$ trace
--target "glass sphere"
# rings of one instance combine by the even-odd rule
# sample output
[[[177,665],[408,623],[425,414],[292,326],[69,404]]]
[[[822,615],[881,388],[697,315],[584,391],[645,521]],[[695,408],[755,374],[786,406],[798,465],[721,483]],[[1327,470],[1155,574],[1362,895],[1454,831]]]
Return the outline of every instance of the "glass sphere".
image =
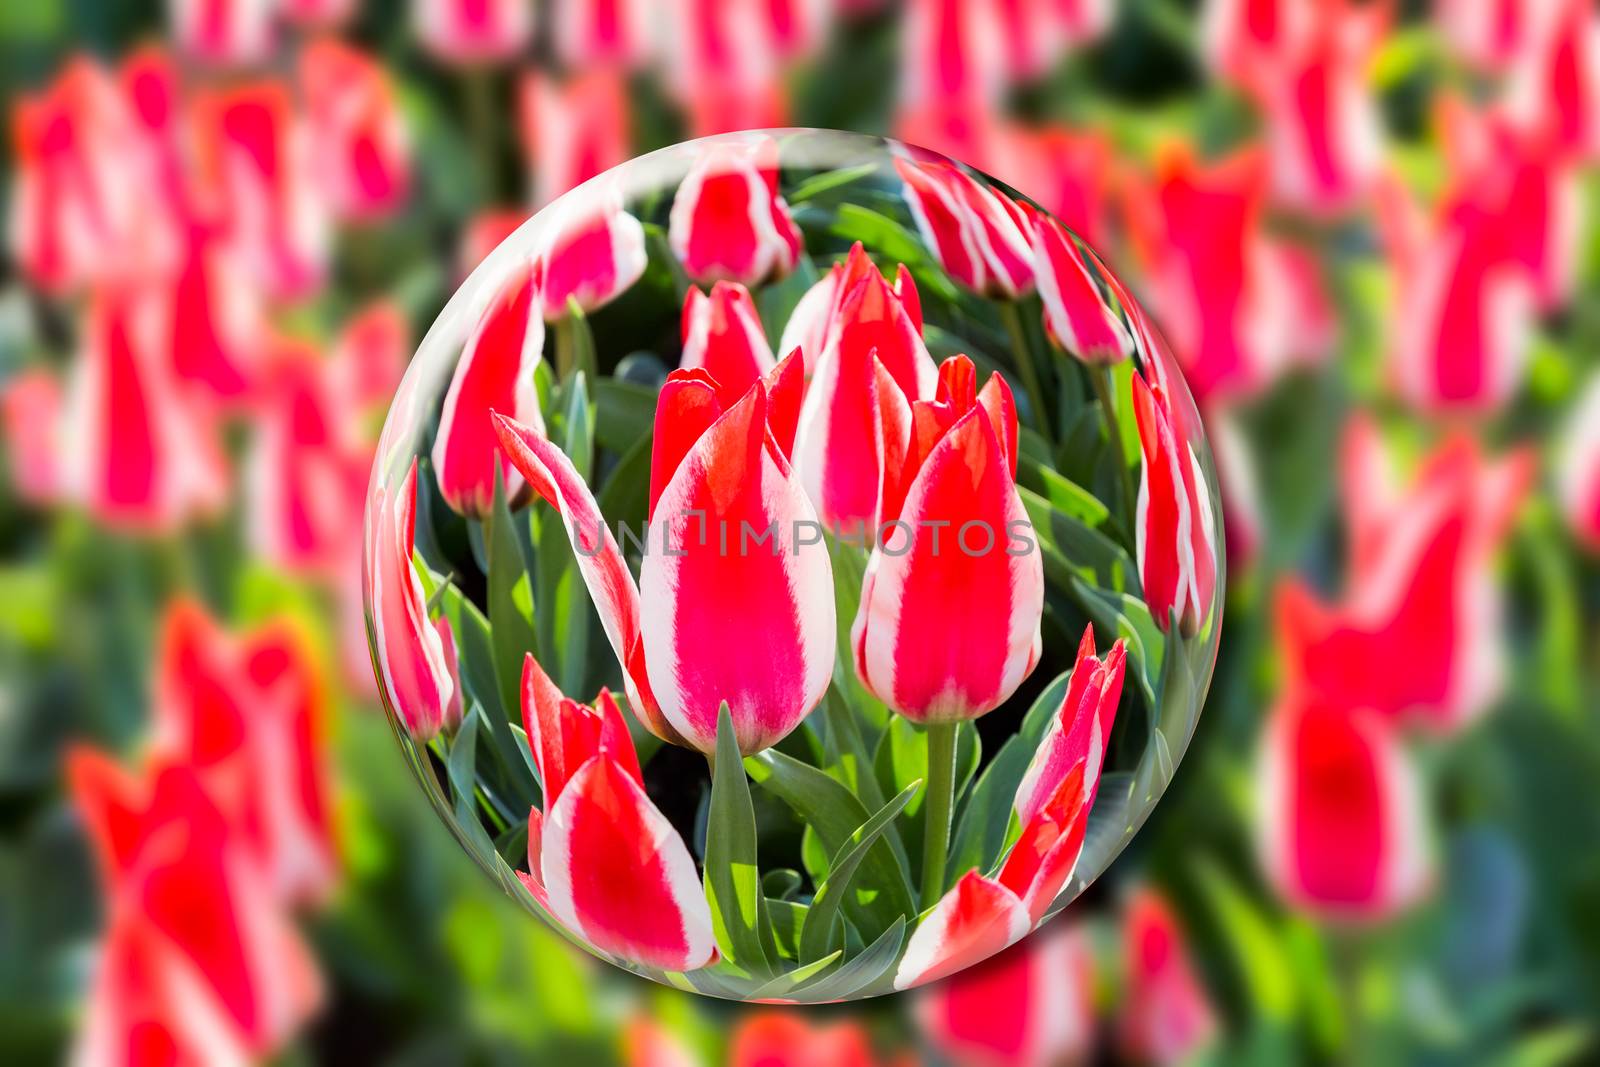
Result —
[[[1100,256],[1024,196],[951,160],[892,141],[833,132],[776,130],[696,140],[638,158],[578,188],[532,216],[471,272],[422,341],[384,427],[366,518],[365,605],[380,689],[409,763],[452,832],[504,890],[576,943],[634,973],[718,997],[811,1003],[876,995],[952,974],[1021,938],[1078,895],[1126,845],[1163,793],[1192,735],[1214,663],[1221,620],[1222,534],[1212,460],[1194,405],[1164,344]]]

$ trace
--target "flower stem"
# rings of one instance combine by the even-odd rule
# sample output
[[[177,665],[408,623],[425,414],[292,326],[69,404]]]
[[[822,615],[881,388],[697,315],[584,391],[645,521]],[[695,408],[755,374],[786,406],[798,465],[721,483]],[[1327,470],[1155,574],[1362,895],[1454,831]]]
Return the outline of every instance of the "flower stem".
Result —
[[[925,835],[921,884],[921,908],[925,910],[937,903],[943,892],[948,849],[954,790],[957,722],[929,724],[927,728],[927,746],[928,755]]]
[[[1136,505],[1136,498],[1127,460],[1123,453],[1121,430],[1117,417],[1113,391],[1113,368],[1110,364],[1097,367],[1086,367],[1104,417],[1109,445],[1113,450],[1118,473],[1124,513],[1130,520]]]
[[[998,304],[1002,321],[1011,339],[1017,365],[1037,428],[1054,451],[1057,436],[1046,403],[1046,395],[1034,361],[1031,342],[1023,322],[1020,304],[1014,301],[1000,301]]]

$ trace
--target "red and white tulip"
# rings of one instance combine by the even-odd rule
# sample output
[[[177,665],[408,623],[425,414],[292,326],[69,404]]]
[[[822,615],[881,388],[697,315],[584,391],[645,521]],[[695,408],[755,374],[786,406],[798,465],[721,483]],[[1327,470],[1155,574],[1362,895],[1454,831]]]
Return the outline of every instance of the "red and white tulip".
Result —
[[[412,0],[412,14],[416,31],[425,48],[441,61],[459,64],[478,64],[504,61],[515,57],[525,49],[533,36],[535,5],[523,0]]]
[[[669,244],[690,278],[705,285],[724,279],[752,286],[783,277],[793,269],[802,250],[801,235],[777,186],[778,145],[771,138],[757,134],[708,146],[695,159],[677,191],[669,218]]]
[[[683,350],[679,365],[684,369],[703,369],[724,388],[737,396],[769,375],[776,365],[754,302],[748,289],[738,283],[716,282],[709,294],[694,286],[688,290],[681,320]]]
[[[518,121],[522,144],[528,158],[533,205],[543,205],[630,158],[629,109],[625,76],[619,70],[593,69],[560,82],[536,71],[523,74],[518,91]]]
[[[895,989],[903,990],[949,976],[990,957],[1023,938],[1033,927],[1024,904],[1011,889],[973,870],[964,875],[921,921],[911,935],[894,980]]]
[[[576,200],[551,209],[556,215],[546,236],[534,254],[543,317],[549,322],[566,316],[573,300],[585,314],[603,307],[628,289],[641,277],[647,264],[644,232],[640,221],[624,210],[615,197],[607,195],[584,201]]]
[[[245,64],[258,63],[270,58],[277,45],[275,19],[278,0],[168,0],[173,39],[184,52],[203,60],[218,64]]]
[[[1136,548],[1144,597],[1158,626],[1164,630],[1175,621],[1182,634],[1197,633],[1211,611],[1217,585],[1216,564],[1217,534],[1209,485],[1188,432],[1185,419],[1173,407],[1185,400],[1172,396],[1162,383],[1147,383],[1142,375],[1134,374],[1131,385],[1133,406],[1143,458],[1136,514]]]
[[[1015,299],[1032,291],[1035,281],[1029,222],[1021,207],[998,190],[985,185],[955,163],[939,159],[916,159],[900,156],[894,164],[905,185],[905,198],[925,243],[948,274],[959,283],[976,292],[1000,299]]]
[[[1123,1053],[1131,1059],[1164,1067],[1190,1062],[1217,1039],[1219,1027],[1216,1011],[1194,968],[1183,931],[1169,904],[1151,888],[1141,888],[1127,904],[1123,920],[1125,988],[1118,1028]]]
[[[1029,208],[1035,276],[1043,306],[1046,329],[1057,344],[1085,363],[1108,364],[1118,362],[1133,353],[1133,339],[1127,326],[1098,287],[1087,256],[1067,229],[1057,220]]]
[[[410,149],[408,132],[385,68],[376,59],[330,36],[307,43],[299,56],[299,78],[304,94],[311,139],[315,145],[314,164],[320,183],[336,214],[342,219],[366,220],[389,215],[402,205],[410,186]]]

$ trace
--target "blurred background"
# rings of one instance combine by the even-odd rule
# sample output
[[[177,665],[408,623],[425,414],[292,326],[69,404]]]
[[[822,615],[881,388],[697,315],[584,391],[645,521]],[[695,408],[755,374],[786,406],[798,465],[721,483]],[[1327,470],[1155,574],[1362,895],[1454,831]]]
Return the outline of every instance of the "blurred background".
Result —
[[[1600,1013],[1600,402],[1600,18],[1588,0],[351,0],[33,0],[0,5],[0,86],[10,130],[0,161],[5,241],[0,300],[0,1059],[9,1063],[235,1062],[740,1064],[1407,1063],[1542,1065],[1596,1060]],[[1231,580],[1220,664],[1192,750],[1146,830],[1067,915],[994,962],[924,992],[807,1011],[720,1003],[657,987],[581,957],[497,892],[425,806],[376,707],[359,602],[358,529],[375,432],[415,343],[469,267],[534,209],[622,159],[695,135],[780,124],[896,135],[975,164],[1061,214],[1142,297],[1171,341],[1201,406],[1224,482]]]

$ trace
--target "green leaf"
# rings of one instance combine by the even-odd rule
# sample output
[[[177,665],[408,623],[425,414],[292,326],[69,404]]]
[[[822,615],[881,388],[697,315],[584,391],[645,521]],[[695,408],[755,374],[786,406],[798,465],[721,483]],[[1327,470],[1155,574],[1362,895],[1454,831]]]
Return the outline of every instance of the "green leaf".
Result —
[[[595,439],[604,447],[619,454],[627,452],[649,436],[652,428],[659,391],[645,385],[612,377],[602,377],[595,380],[593,388],[595,407]]]
[[[492,507],[485,534],[489,566],[487,574],[487,602],[494,663],[500,697],[500,707],[508,718],[521,717],[513,713],[520,709],[520,681],[525,655],[535,649],[534,604],[531,586],[507,501],[503,481],[497,468]]]
[[[746,759],[745,765],[755,782],[790,806],[816,836],[819,845],[830,855],[837,855],[870,814],[855,795],[821,771],[771,749]],[[917,913],[908,873],[892,848],[881,839],[871,846],[862,862],[864,888],[845,894],[844,909],[864,938],[877,938],[897,917]]]
[[[1055,510],[1063,513],[1092,529],[1100,527],[1111,516],[1108,507],[1090,491],[1031,456],[1023,455],[1019,457],[1018,482],[1038,494]]]
[[[1053,584],[1066,587],[1075,578],[1114,592],[1139,591],[1137,570],[1132,559],[1120,545],[1081,519],[1056,506],[1049,500],[1028,488],[1019,486],[1019,493],[1043,552],[1046,572]]]
[[[1156,624],[1143,600],[1134,595],[1109,591],[1075,578],[1070,582],[1070,591],[1098,628],[1109,631],[1126,640],[1133,678],[1138,682],[1149,709],[1160,708],[1161,679],[1168,641]]]
[[[556,324],[555,365],[560,381],[565,382],[579,374],[584,374],[593,379],[597,374],[597,363],[593,336],[581,307],[574,298],[569,296],[566,313]]]
[[[827,878],[819,887],[813,899],[800,940],[800,960],[808,961],[821,959],[841,942],[834,933],[842,902],[850,893],[854,877],[862,861],[879,838],[904,809],[923,784],[920,779],[908,785],[853,832],[831,862]]]
[[[871,175],[879,169],[879,164],[874,161],[856,166],[821,172],[802,182],[786,195],[787,202],[792,205],[798,204],[823,193],[833,191]]]
[[[1222,940],[1234,957],[1234,962],[1255,1014],[1276,1024],[1289,1025],[1296,1010],[1295,971],[1284,953],[1282,932],[1228,878],[1219,865],[1208,859],[1199,863],[1197,870],[1200,884],[1225,935]]]
[[[748,999],[755,1002],[786,998],[798,987],[832,967],[843,956],[843,949],[835,951],[826,957],[802,965],[769,981],[749,994]]]
[[[705,888],[717,941],[725,957],[754,976],[772,973],[775,961],[768,948],[772,941],[757,857],[757,838],[754,810],[728,707],[725,701],[719,710],[716,751],[713,763],[711,796],[706,839]]]
[[[771,919],[775,943],[778,954],[782,959],[790,961],[798,960],[798,941],[808,910],[808,905],[789,899],[769,897],[765,900],[768,914]]]
[[[902,915],[863,951],[831,972],[825,974],[797,990],[807,1001],[817,1003],[846,999],[868,990],[887,992],[873,988],[890,973],[898,961],[908,921]]]
[[[860,241],[885,260],[905,263],[915,274],[919,289],[931,292],[947,301],[957,301],[961,295],[943,270],[933,262],[918,237],[897,221],[858,204],[846,202],[830,213],[831,219],[830,231],[847,242]]]
[[[459,829],[464,833],[468,843],[477,850],[480,860],[486,862],[497,853],[493,842],[479,821],[476,797],[476,743],[478,718],[475,713],[465,716],[461,727],[451,740],[446,761],[447,778],[451,786],[453,807]]]

